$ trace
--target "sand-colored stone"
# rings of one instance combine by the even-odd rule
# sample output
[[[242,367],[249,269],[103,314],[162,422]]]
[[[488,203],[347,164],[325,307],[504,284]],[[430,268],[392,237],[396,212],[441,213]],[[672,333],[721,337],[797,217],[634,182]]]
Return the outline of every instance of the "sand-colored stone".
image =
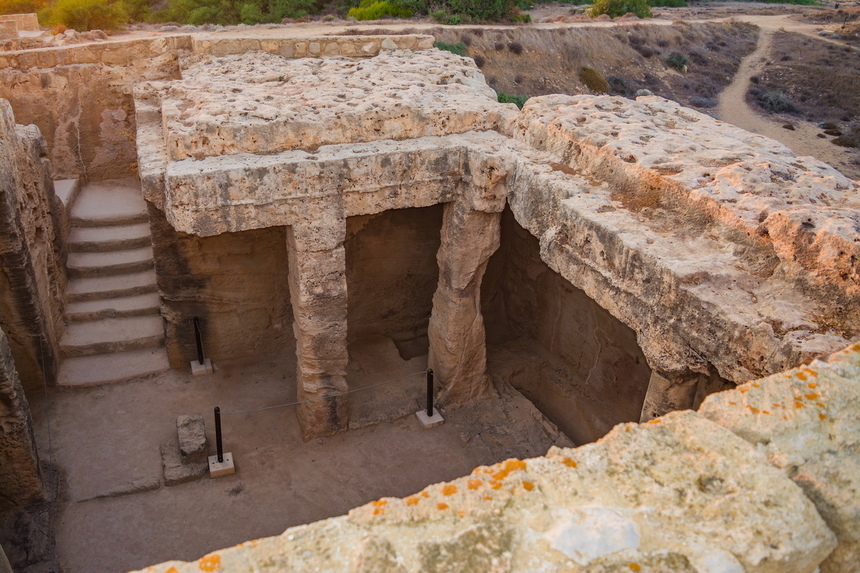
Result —
[[[707,398],[700,409],[702,415],[723,426],[750,442],[766,454],[770,463],[797,483],[814,503],[824,520],[837,537],[839,545],[821,567],[823,573],[847,573],[855,571],[860,560],[860,422],[860,344],[856,344],[824,361],[817,360],[808,365],[742,385],[736,391],[719,393]]]
[[[210,554],[193,563],[167,562],[150,571],[197,571],[216,564],[225,573],[249,570],[263,563],[278,570],[352,571],[590,571],[805,572],[813,570],[835,546],[835,539],[801,489],[767,462],[766,457],[741,438],[694,413],[673,413],[648,425],[623,424],[598,443],[576,449],[552,448],[546,458],[511,460],[489,467],[479,467],[470,475],[447,483],[437,484],[404,499],[385,498],[351,511],[348,515],[290,529],[280,536],[259,540]]]

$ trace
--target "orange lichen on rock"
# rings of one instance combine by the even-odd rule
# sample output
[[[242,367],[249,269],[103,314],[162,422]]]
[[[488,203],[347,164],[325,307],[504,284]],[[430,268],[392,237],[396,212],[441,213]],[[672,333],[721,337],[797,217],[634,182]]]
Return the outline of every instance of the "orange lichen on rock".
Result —
[[[642,567],[638,564],[636,563],[632,563],[627,566],[632,570],[632,571],[637,572],[641,571]]]
[[[533,483],[528,481],[523,481],[522,484],[524,488],[526,491],[530,491],[534,490],[535,487]]]
[[[577,466],[577,462],[572,459],[568,457],[563,457],[562,461],[565,465],[572,468],[576,468]]]
[[[450,496],[456,494],[458,490],[457,489],[456,485],[450,484],[443,486],[441,493],[446,496]]]
[[[379,507],[378,507],[374,509],[373,514],[375,515],[379,515],[383,514],[385,510],[383,508]]]
[[[374,502],[373,500],[372,505],[376,507],[380,507],[384,506],[389,502],[386,500],[381,500],[383,499],[375,501]]]
[[[415,496],[409,496],[406,500],[405,499],[407,506],[413,506],[418,504],[420,500],[421,499]]]
[[[217,571],[221,569],[221,558],[217,553],[213,553],[205,556],[201,558],[198,562],[198,566],[200,570],[207,572],[212,572]]]
[[[814,400],[815,400],[821,397],[819,394],[813,393],[809,393],[805,395],[806,399],[811,401]]]
[[[737,390],[741,393],[745,393],[749,392],[749,387],[742,387]]]
[[[804,404],[798,400],[795,400],[794,404],[796,409],[799,409],[804,407]]]
[[[818,414],[820,420],[824,420],[828,417],[825,414],[821,413]]]
[[[492,475],[495,480],[501,480],[506,478],[511,472],[519,470],[525,470],[527,466],[526,462],[521,460],[512,459],[504,462],[502,469]]]
[[[805,381],[807,380],[807,378],[806,374],[802,371],[798,371],[796,375],[800,380]]]
[[[179,571],[174,567],[172,566],[163,573],[179,573]],[[152,569],[147,569],[150,570]]]
[[[810,383],[806,385],[811,389],[815,389],[817,387],[817,383],[815,382],[810,382]]]
[[[444,510],[449,508],[449,505],[441,502],[437,504],[437,509],[440,510]]]
[[[426,498],[430,497],[430,494],[425,490],[419,494]]]
[[[468,480],[467,485],[468,489],[473,490],[477,490],[482,484],[483,486],[483,481],[481,480],[474,479],[472,480]]]

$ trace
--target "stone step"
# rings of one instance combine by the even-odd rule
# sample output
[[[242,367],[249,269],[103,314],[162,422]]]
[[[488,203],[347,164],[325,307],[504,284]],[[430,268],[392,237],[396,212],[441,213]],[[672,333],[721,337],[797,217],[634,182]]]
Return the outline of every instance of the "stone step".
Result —
[[[59,386],[76,387],[82,387],[119,382],[166,371],[170,369],[167,353],[164,347],[79,357],[67,358],[62,361],[59,369],[58,382]]]
[[[94,321],[69,323],[60,342],[61,353],[64,357],[87,356],[152,348],[162,345],[164,340],[164,331],[163,322],[160,316],[141,316],[104,319]]]
[[[97,252],[77,252],[69,253],[67,264],[68,275],[73,278],[94,277],[140,272],[154,268],[153,251],[151,245],[141,248],[115,251]]]
[[[65,311],[66,319],[70,322],[79,322],[121,317],[156,315],[160,314],[160,299],[157,293],[149,293],[138,295],[67,303]]]
[[[143,222],[148,222],[148,213],[146,204],[142,196],[139,182],[135,179],[118,179],[91,183],[84,186],[71,209],[71,218],[73,227],[97,227],[115,225],[126,225]]]
[[[73,205],[81,190],[79,179],[66,179],[64,180],[56,180],[53,182],[55,195],[58,197],[65,209],[70,209],[71,205]]]
[[[66,291],[66,302],[92,301],[101,299],[130,296],[156,292],[156,273],[152,270],[142,272],[103,277],[81,278],[70,279]]]
[[[70,252],[100,252],[141,248],[152,244],[149,223],[137,223],[129,225],[119,225],[99,227],[75,227],[70,231],[68,248]]]

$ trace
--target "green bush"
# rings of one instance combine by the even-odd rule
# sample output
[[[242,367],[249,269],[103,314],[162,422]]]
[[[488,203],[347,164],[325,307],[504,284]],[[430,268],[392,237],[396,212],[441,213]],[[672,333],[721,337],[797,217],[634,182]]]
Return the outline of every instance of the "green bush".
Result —
[[[792,113],[798,110],[786,93],[781,90],[775,90],[765,91],[755,94],[756,100],[761,107],[768,111],[779,113],[783,112]]]
[[[469,20],[499,21],[509,19],[517,13],[518,0],[392,0],[396,4],[415,13],[430,15],[441,23],[458,23]],[[449,21],[458,17],[458,22]]]
[[[652,7],[686,7],[687,5],[686,0],[648,0],[648,4]]]
[[[529,98],[526,96],[515,96],[506,94],[502,92],[498,92],[497,97],[499,103],[513,103],[517,105],[521,110],[525,103]]]
[[[433,46],[441,50],[448,51],[459,56],[467,56],[467,51],[466,45],[462,42],[452,43],[439,42],[435,42]]]
[[[597,70],[588,67],[584,67],[580,69],[578,77],[586,86],[590,92],[597,94],[607,93],[609,90],[609,84]]]
[[[666,63],[682,72],[688,64],[688,57],[682,54],[676,52],[672,52],[665,60]]]
[[[628,13],[632,13],[641,18],[653,17],[647,0],[595,0],[588,12],[589,16],[593,18],[601,15],[606,14],[613,18],[622,16]]]
[[[107,0],[58,0],[55,4],[47,9],[42,15],[43,19],[51,26],[63,25],[67,28],[74,29],[78,31],[101,30],[116,30],[122,28],[129,18],[124,7],[120,2],[111,2]]]
[[[38,12],[47,6],[47,0],[0,0],[0,15],[30,13]]]
[[[285,18],[300,18],[319,11],[321,4],[318,0],[168,0],[168,6],[152,15],[152,19],[159,21],[166,21],[197,25],[209,23],[228,25],[239,24],[278,23]],[[132,0],[122,0],[127,2]]]
[[[358,20],[376,20],[383,17],[408,18],[412,16],[412,12],[408,9],[390,3],[386,1],[372,0],[362,0],[358,6],[349,10],[348,16],[353,17]]]

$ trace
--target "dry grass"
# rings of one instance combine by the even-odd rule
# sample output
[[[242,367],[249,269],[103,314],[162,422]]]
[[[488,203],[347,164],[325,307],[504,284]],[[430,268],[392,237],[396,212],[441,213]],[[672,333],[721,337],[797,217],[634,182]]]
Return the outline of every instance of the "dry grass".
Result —
[[[509,94],[533,96],[555,93],[580,94],[589,92],[589,87],[580,79],[580,69],[593,68],[608,81],[610,93],[632,97],[639,88],[646,88],[657,94],[690,106],[692,98],[714,98],[730,81],[743,57],[754,49],[757,27],[739,23],[675,24],[671,26],[655,26],[643,22],[611,28],[569,28],[547,29],[524,27],[495,30],[467,28],[439,28],[431,31],[441,42],[464,42],[468,47],[468,55],[479,61],[490,85],[498,91]],[[690,60],[687,73],[682,73],[673,69],[663,60],[673,52],[685,54]],[[518,46],[516,50],[507,49],[512,44]]]
[[[796,114],[807,120],[817,122],[839,122],[844,132],[860,125],[860,52],[850,47],[841,47],[832,43],[789,32],[778,32],[774,37],[772,50],[768,57],[770,61],[764,73],[754,78],[748,97],[753,104],[760,94],[779,90],[786,94],[796,110]]]

